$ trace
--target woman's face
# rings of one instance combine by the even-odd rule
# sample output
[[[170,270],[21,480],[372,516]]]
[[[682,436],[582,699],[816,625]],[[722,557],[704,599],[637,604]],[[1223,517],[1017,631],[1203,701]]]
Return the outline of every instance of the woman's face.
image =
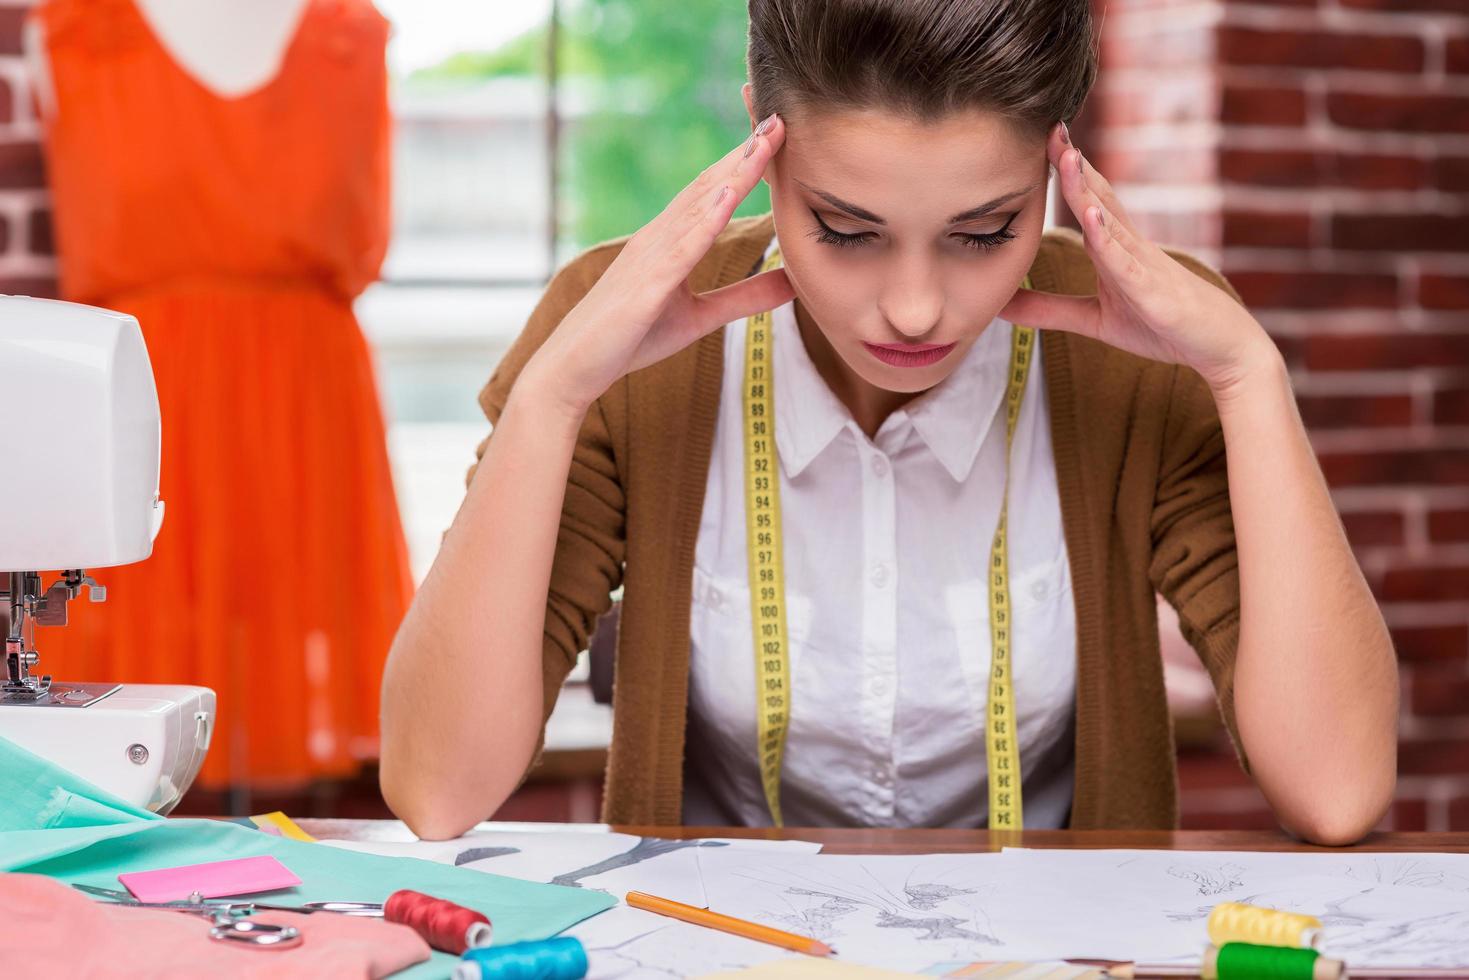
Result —
[[[1044,142],[1022,138],[996,114],[967,110],[928,124],[888,110],[810,110],[788,116],[786,142],[765,172],[784,263],[800,302],[846,366],[868,384],[892,392],[919,392],[938,384],[963,360],[970,347],[1015,292],[1029,270],[1041,240],[1051,170]]]

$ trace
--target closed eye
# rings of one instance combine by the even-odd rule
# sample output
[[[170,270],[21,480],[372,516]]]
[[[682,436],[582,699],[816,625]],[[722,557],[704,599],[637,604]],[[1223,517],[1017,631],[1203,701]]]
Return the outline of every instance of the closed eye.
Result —
[[[809,209],[816,224],[810,236],[823,244],[846,248],[861,246],[877,237],[876,233],[869,232],[847,233],[839,232],[829,226],[815,209]],[[987,251],[994,249],[1015,238],[1016,232],[1009,230],[1019,212],[1011,215],[1002,228],[993,233],[955,233],[951,236],[966,247]]]

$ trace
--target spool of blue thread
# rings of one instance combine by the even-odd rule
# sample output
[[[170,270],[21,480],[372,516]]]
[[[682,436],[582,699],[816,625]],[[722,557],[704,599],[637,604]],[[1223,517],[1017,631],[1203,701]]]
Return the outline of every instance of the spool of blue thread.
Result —
[[[586,952],[580,941],[573,937],[556,937],[551,939],[469,949],[463,955],[452,976],[452,980],[578,980],[586,976],[589,967]]]

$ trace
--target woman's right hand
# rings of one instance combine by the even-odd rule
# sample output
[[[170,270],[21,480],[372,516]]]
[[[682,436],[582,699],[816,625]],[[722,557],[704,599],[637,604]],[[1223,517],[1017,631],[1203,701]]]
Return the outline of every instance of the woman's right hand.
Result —
[[[783,268],[759,274],[716,290],[695,294],[686,279],[711,247],[737,207],[757,183],[784,139],[784,124],[778,115],[772,115],[758,126],[747,141],[713,164],[678,194],[664,210],[625,243],[618,255],[527,364],[520,380],[530,379],[578,419],[620,377],[668,357],[732,320],[774,308],[790,300],[794,294]]]

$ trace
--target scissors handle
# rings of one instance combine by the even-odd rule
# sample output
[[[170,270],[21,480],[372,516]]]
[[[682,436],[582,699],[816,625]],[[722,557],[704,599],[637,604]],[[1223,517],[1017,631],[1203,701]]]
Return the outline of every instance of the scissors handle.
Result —
[[[247,918],[226,919],[221,916],[210,930],[210,938],[217,941],[238,943],[259,949],[282,949],[299,945],[303,941],[300,932],[295,926],[284,926],[261,922]]]

